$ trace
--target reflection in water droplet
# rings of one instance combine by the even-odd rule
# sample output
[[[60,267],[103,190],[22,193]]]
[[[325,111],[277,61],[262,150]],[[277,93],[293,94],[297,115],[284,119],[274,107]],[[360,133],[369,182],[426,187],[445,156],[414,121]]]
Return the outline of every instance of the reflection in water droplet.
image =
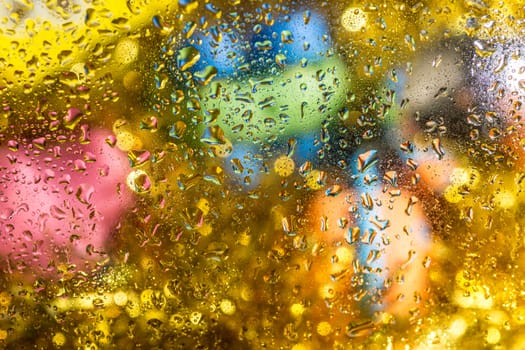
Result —
[[[177,62],[177,66],[181,71],[185,71],[195,65],[200,59],[200,52],[195,47],[191,46],[186,46],[188,47],[183,48],[178,52],[176,60]]]
[[[65,126],[70,129],[74,129],[78,123],[79,123],[82,118],[83,114],[82,111],[76,108],[70,108],[64,118]]]
[[[357,168],[359,172],[363,172],[367,170],[371,165],[375,164],[378,160],[378,154],[377,150],[370,150],[366,152],[359,155],[357,161]]]
[[[441,140],[440,138],[436,138],[432,140],[432,146],[434,151],[437,155],[440,160],[442,159],[445,154],[445,153],[442,146]]]
[[[132,150],[128,152],[128,158],[131,167],[135,167],[140,166],[149,161],[150,159],[151,154],[149,151],[145,150]]]
[[[244,168],[241,162],[238,158],[234,158],[230,160],[234,173],[239,174],[243,173],[244,172]]]
[[[333,185],[327,189],[325,193],[327,196],[334,197],[338,195],[342,192],[342,186],[338,185]]]
[[[283,30],[281,33],[281,42],[287,44],[293,43],[294,42],[294,38],[292,32],[291,32],[287,30]]]
[[[275,62],[282,68],[284,68],[286,66],[287,62],[287,57],[283,54],[277,54],[275,57]]]
[[[83,183],[79,185],[77,190],[76,193],[76,198],[83,204],[87,205],[91,204],[91,199],[95,191],[95,189],[93,185]]]
[[[226,143],[224,135],[224,131],[217,125],[213,126],[211,126],[206,128],[203,133],[203,134],[200,139],[200,141],[209,145],[222,145]]]
[[[185,133],[187,126],[183,121],[177,121],[170,127],[169,132],[169,136],[176,139],[180,140],[183,136]]]
[[[211,66],[208,66],[203,70],[199,72],[195,73],[194,78],[195,76],[196,81],[205,86],[209,84],[218,73],[217,67],[209,65]]]
[[[256,49],[262,51],[267,51],[272,50],[273,46],[272,41],[268,40],[264,40],[266,41],[259,41],[254,44]]]
[[[372,321],[365,321],[357,323],[352,323],[346,327],[346,335],[351,338],[361,337],[369,335],[374,330],[376,326],[375,325]]]
[[[129,188],[136,193],[141,194],[146,193],[150,191],[152,187],[152,183],[150,179],[148,174],[143,170],[140,169],[130,172],[127,178],[127,183]]]

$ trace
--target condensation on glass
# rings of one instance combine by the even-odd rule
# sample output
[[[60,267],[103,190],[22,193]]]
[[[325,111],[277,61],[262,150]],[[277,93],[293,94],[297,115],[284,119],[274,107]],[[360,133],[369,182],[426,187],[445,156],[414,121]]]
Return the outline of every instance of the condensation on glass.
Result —
[[[250,1],[228,0],[27,1],[3,0],[0,11],[0,347],[83,349],[402,349],[525,349],[524,247],[522,210],[525,203],[525,145],[522,128],[525,70],[523,31],[525,2],[488,0],[438,1]]]

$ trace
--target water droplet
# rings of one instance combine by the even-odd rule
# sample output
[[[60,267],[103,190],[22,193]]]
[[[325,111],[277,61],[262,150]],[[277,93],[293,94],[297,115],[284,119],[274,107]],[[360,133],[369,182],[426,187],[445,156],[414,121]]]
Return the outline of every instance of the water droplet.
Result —
[[[304,10],[303,17],[303,23],[306,25],[308,25],[311,19],[311,11],[307,10],[305,12]]]
[[[59,60],[61,65],[66,65],[72,62],[72,55],[73,51],[69,50],[62,50],[57,56],[58,60]]]
[[[326,127],[322,127],[321,130],[320,138],[321,142],[325,143],[329,143],[330,139],[330,135],[328,129]]]
[[[145,163],[150,160],[151,153],[149,151],[145,150],[132,150],[128,152],[128,158],[131,167],[135,167],[143,165]]]
[[[488,133],[490,139],[495,140],[502,136],[502,131],[500,129],[496,128],[491,128]]]
[[[158,127],[158,120],[155,116],[151,116],[144,119],[140,122],[140,129],[143,130],[148,130],[152,132],[156,132]]]
[[[369,265],[371,265],[379,259],[380,259],[381,255],[381,252],[377,250],[373,249],[375,250],[371,250],[367,256],[366,260],[366,264]]]
[[[387,171],[384,175],[384,180],[392,186],[394,187],[398,187],[397,186],[398,175],[396,171]]]
[[[431,259],[430,256],[427,256],[423,259],[422,264],[424,268],[428,268],[429,267],[431,263]]]
[[[342,186],[338,185],[334,185],[330,187],[325,191],[326,196],[334,197],[338,195],[342,192]]]
[[[32,140],[32,144],[36,147],[41,150],[44,150],[46,146],[46,139],[45,137],[41,137]]]
[[[200,83],[200,84],[205,86],[209,84],[212,80],[218,73],[217,67],[209,65],[203,70],[194,74],[195,80]]]
[[[9,140],[7,143],[8,148],[12,151],[14,152],[18,150],[19,146],[19,145],[18,141],[14,140]]]
[[[244,168],[241,162],[238,158],[234,158],[230,160],[232,167],[233,171],[237,174],[241,174],[244,170]]]
[[[78,123],[79,123],[82,118],[83,114],[79,109],[75,108],[70,108],[64,118],[65,126],[69,129],[74,129]]]
[[[285,234],[292,237],[296,235],[293,219],[288,217],[283,217],[281,221],[282,227]]]
[[[432,141],[432,145],[434,152],[439,156],[437,157],[441,160],[445,154],[445,153],[442,146],[441,139],[439,138],[434,138]]]
[[[277,123],[274,118],[268,117],[264,119],[264,124],[266,128],[272,128],[276,126]]]
[[[373,202],[372,198],[369,193],[366,192],[361,194],[361,202],[363,207],[368,210],[372,210],[374,206],[374,202]]]
[[[126,0],[126,3],[127,7],[132,14],[134,15],[138,15],[141,13],[140,6],[140,5],[136,3],[139,1],[135,0]]]
[[[347,121],[350,115],[350,110],[346,107],[344,107],[339,110],[338,114],[341,121]]]
[[[89,205],[93,194],[94,194],[95,190],[95,189],[92,185],[88,184],[80,184],[76,192],[76,197],[82,204]]]
[[[481,116],[478,114],[469,114],[467,117],[467,121],[470,125],[477,126],[481,126]]]
[[[346,239],[349,244],[353,244],[359,242],[361,238],[361,231],[359,227],[352,227],[348,229],[348,233]]]
[[[198,3],[198,0],[178,0],[178,4],[183,7],[186,7],[192,4]]]
[[[140,169],[139,170],[135,170],[129,173],[127,177],[127,183],[129,188],[136,193],[141,194],[148,193],[152,187],[152,183],[147,173]]]
[[[293,43],[294,42],[294,38],[292,32],[291,32],[287,30],[283,30],[281,33],[281,42],[287,44]]]
[[[409,199],[407,206],[405,210],[405,212],[407,215],[411,215],[414,205],[419,201],[417,197],[413,196],[412,195]]]
[[[244,111],[241,117],[244,122],[246,123],[250,123],[252,118],[253,118],[253,114],[252,110],[248,109]]]
[[[208,174],[203,177],[203,179],[206,181],[214,184],[218,186],[220,186],[222,185],[222,181],[221,178],[218,177],[220,176]]]
[[[291,157],[294,155],[296,148],[297,144],[297,140],[294,138],[290,138],[287,143],[288,149],[287,153],[287,157]]]
[[[64,211],[60,208],[55,205],[52,205],[50,208],[50,215],[54,218],[58,220],[61,220],[66,219],[66,212]]]
[[[405,38],[405,42],[410,50],[412,51],[416,51],[416,42],[414,38],[411,35],[407,34],[406,33],[404,40]]]
[[[183,48],[178,52],[176,60],[177,60],[177,65],[180,70],[184,71],[190,68],[196,64],[200,59],[200,53],[195,47],[191,46],[186,46],[188,47]]]
[[[310,161],[306,161],[299,167],[298,171],[301,176],[305,177],[310,174],[310,173],[312,170],[312,164]]]
[[[367,336],[371,334],[375,328],[375,324],[371,321],[362,321],[364,322],[355,323],[351,323],[351,324],[347,326],[346,333],[348,337],[353,338],[362,337]]]
[[[169,132],[169,136],[176,139],[180,140],[183,136],[186,130],[187,126],[183,121],[177,121],[170,127]]]
[[[215,122],[218,118],[220,114],[220,109],[209,109],[204,112],[204,117],[203,121],[205,124],[209,124]]]
[[[258,103],[259,108],[263,110],[267,108],[269,108],[275,105],[275,98],[272,96],[268,96],[270,97],[267,97],[263,100]]]
[[[84,172],[87,170],[87,166],[85,162],[86,161],[84,161],[80,159],[76,159],[73,163],[74,167],[74,170],[78,172]]]
[[[475,40],[473,43],[475,50],[476,54],[480,56],[481,57],[490,57],[495,52],[495,48],[490,45],[489,43],[479,40]]]
[[[285,67],[287,62],[286,63],[287,57],[283,54],[277,54],[275,57],[275,62],[282,68],[284,68]]]
[[[358,162],[357,167],[359,172],[363,172],[367,170],[371,165],[375,164],[378,160],[378,152],[375,150],[370,150],[364,153],[363,153],[358,156]]]
[[[412,170],[414,170],[414,171],[418,168],[418,164],[414,159],[410,158],[409,157],[406,161],[407,166]]]
[[[28,230],[24,230],[22,234],[23,238],[27,241],[29,242],[33,241],[34,238],[32,232]]]
[[[273,46],[272,42],[269,40],[263,40],[265,41],[261,41],[255,42],[255,48],[258,50],[263,51],[267,51],[272,50]]]
[[[482,0],[465,0],[464,3],[466,7],[479,11],[480,11],[487,8],[489,6]]]
[[[220,145],[225,144],[226,140],[225,142],[224,131],[217,125],[213,126],[211,126],[206,128],[203,133],[200,140],[204,143],[211,145]]]

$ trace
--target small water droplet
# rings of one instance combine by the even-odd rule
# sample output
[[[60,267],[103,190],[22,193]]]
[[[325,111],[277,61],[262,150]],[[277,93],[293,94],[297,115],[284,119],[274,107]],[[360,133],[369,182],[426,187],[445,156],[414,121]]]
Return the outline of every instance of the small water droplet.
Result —
[[[46,146],[46,139],[45,137],[41,137],[32,140],[32,144],[36,147],[41,150],[44,150]]]
[[[310,161],[306,161],[299,167],[298,171],[300,175],[304,177],[308,175],[312,170],[312,164]]]
[[[281,33],[281,42],[287,44],[293,43],[294,42],[294,38],[292,32],[291,32],[287,30],[283,30]]]
[[[334,197],[338,195],[342,192],[342,186],[338,185],[334,185],[330,187],[325,191],[326,196]]]
[[[392,186],[394,187],[398,187],[397,186],[398,175],[396,171],[387,171],[384,175],[384,180]]]
[[[264,51],[268,51],[272,49],[273,47],[273,45],[271,41],[269,40],[263,40],[265,41],[261,41],[255,42],[255,47],[257,50]]]
[[[305,25],[308,25],[310,21],[311,17],[311,11],[307,10],[305,12],[304,10],[303,17],[303,21]]]
[[[354,322],[348,325],[346,331],[347,336],[351,338],[363,337],[368,335],[372,333],[375,328],[374,322],[370,321],[362,321],[364,322],[354,323]]]
[[[445,153],[442,146],[441,139],[439,138],[434,138],[432,141],[432,145],[434,152],[439,156],[437,157],[441,160],[445,154]]]
[[[361,194],[361,202],[363,207],[368,210],[372,210],[374,206],[374,203],[371,196],[368,192],[366,192]]]
[[[282,68],[284,68],[286,66],[287,62],[287,57],[283,54],[277,54],[275,57],[275,62]]]
[[[409,199],[407,206],[405,210],[405,212],[407,215],[411,215],[414,205],[419,201],[417,197],[413,196],[412,195]]]
[[[145,150],[132,150],[128,152],[128,158],[131,167],[136,167],[142,165],[148,161],[150,160],[151,153],[149,151]]]
[[[277,123],[274,118],[268,117],[264,119],[264,124],[266,127],[267,128],[272,128],[276,126]]]
[[[153,132],[157,131],[158,127],[158,120],[155,116],[151,116],[144,119],[140,122],[140,129],[143,130],[148,130],[152,132]]]
[[[230,160],[232,167],[233,171],[237,174],[239,174],[243,173],[244,169],[244,168],[241,162],[238,158],[234,158]]]

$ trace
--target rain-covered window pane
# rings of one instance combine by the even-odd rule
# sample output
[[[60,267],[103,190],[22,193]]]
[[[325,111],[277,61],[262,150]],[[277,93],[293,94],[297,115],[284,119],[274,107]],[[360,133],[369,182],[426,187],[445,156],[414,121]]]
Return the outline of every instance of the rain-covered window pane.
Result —
[[[525,216],[525,146],[522,105],[525,97],[525,2],[520,0],[278,1],[202,0],[2,0],[0,10],[0,348],[17,349],[525,349]]]

